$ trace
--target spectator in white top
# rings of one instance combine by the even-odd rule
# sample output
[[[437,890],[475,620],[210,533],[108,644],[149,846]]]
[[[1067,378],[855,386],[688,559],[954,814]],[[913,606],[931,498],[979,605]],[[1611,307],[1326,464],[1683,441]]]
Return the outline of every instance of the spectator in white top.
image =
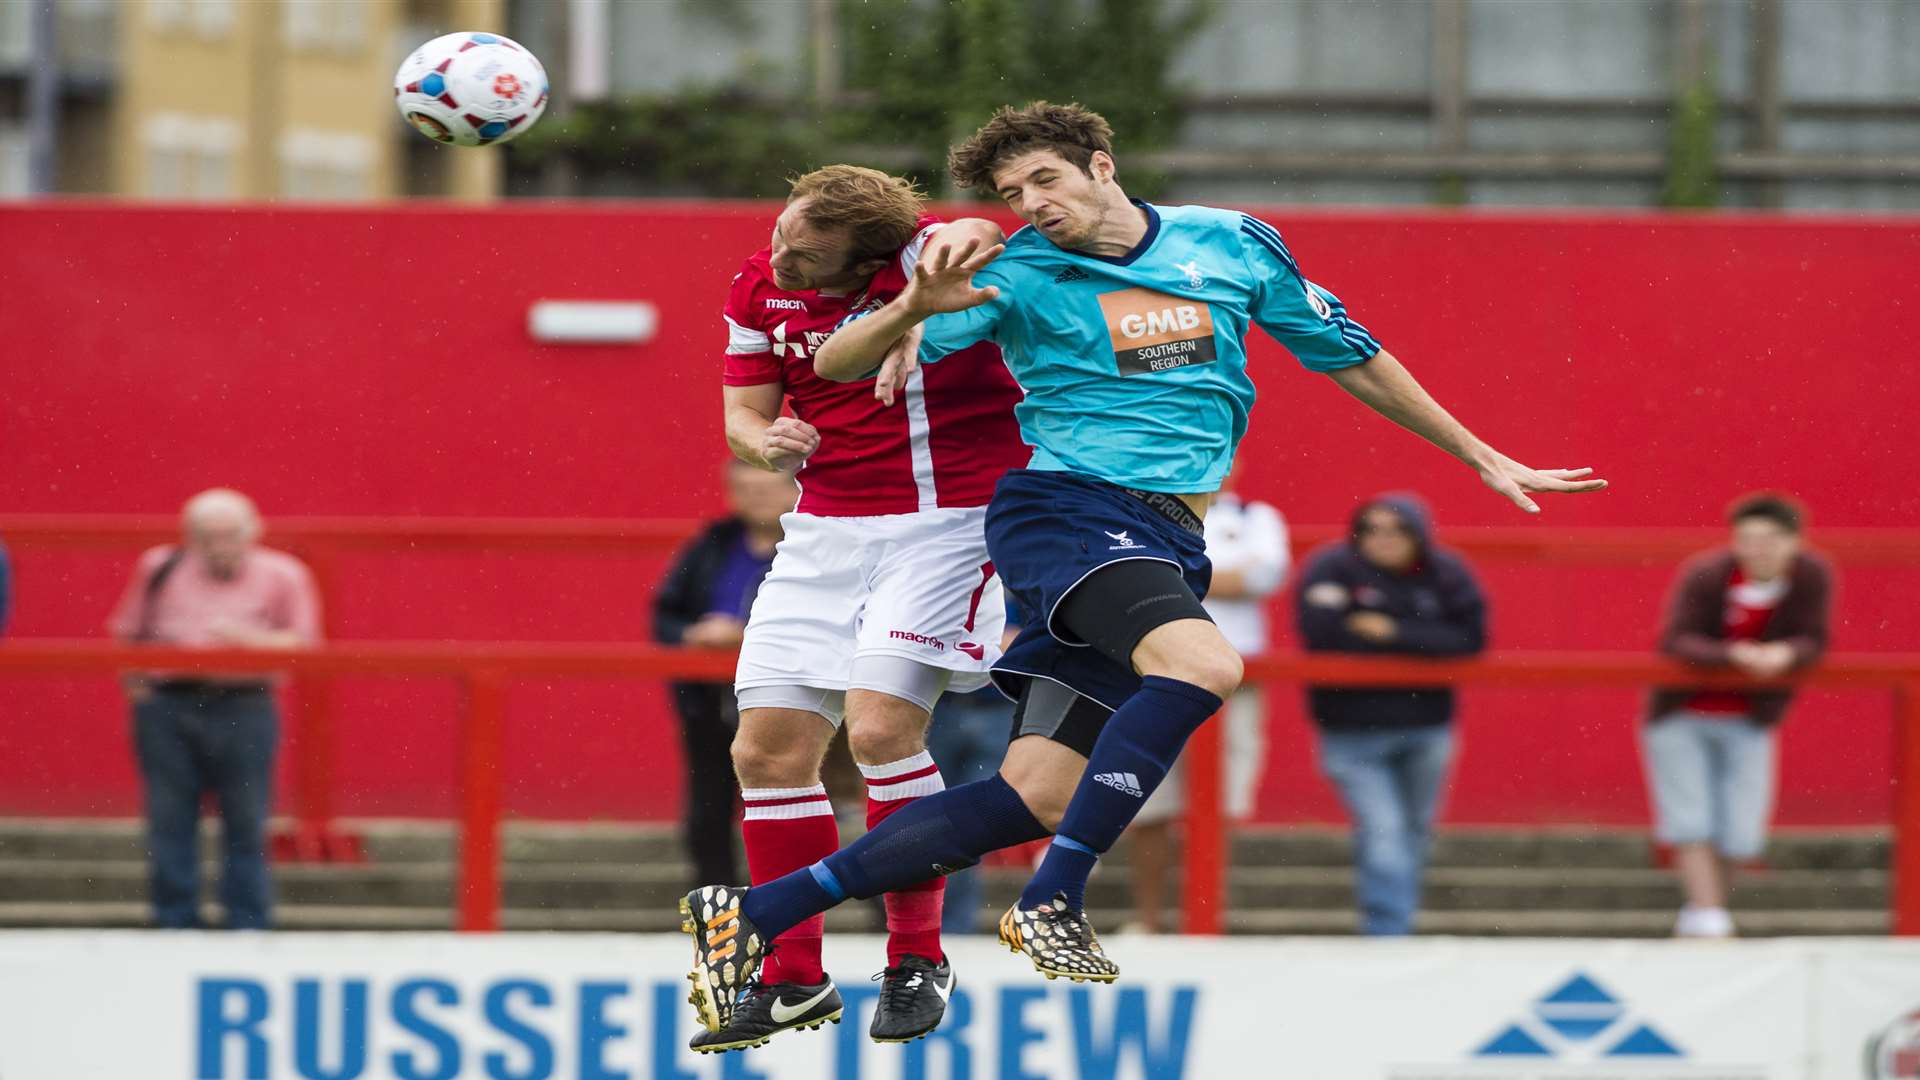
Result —
[[[1268,598],[1284,584],[1290,564],[1289,535],[1284,518],[1273,506],[1259,501],[1244,502],[1233,492],[1234,477],[1230,474],[1208,511],[1205,521],[1206,551],[1214,569],[1205,606],[1227,641],[1244,656],[1262,655],[1270,646]],[[1149,798],[1128,830],[1135,915],[1129,928],[1143,933],[1160,933],[1166,931],[1165,900],[1171,869],[1171,825],[1185,810],[1184,765],[1178,765]],[[1245,684],[1228,699],[1224,708],[1223,815],[1233,824],[1248,818],[1266,760],[1264,689],[1256,684]]]

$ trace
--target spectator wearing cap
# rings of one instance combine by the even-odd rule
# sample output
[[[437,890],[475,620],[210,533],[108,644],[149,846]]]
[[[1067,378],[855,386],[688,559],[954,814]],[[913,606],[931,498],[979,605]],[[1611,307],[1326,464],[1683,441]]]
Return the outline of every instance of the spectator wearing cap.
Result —
[[[1736,929],[1727,907],[1733,865],[1758,860],[1764,849],[1775,789],[1776,731],[1792,696],[1788,690],[1737,691],[1661,688],[1650,699],[1642,743],[1659,841],[1670,847],[1684,900],[1674,931],[1680,937],[1729,937]],[[1659,642],[1662,653],[1701,669],[1734,669],[1757,678],[1772,678],[1811,666],[1824,653],[1828,640],[1833,574],[1827,562],[1803,544],[1804,511],[1795,499],[1778,493],[1759,493],[1739,499],[1730,510],[1730,545],[1697,555],[1680,567]]]
[[[783,535],[781,515],[793,509],[799,491],[791,473],[765,471],[731,458],[724,467],[729,515],[713,522],[681,551],[656,592],[653,615],[654,637],[663,644],[716,649],[738,649],[755,598]],[[684,838],[697,883],[742,881],[735,818],[740,796],[729,750],[739,721],[731,682],[678,681],[670,687],[681,726],[687,776]]]
[[[1309,714],[1317,728],[1322,771],[1336,786],[1352,818],[1356,896],[1362,933],[1387,936],[1411,934],[1419,906],[1432,826],[1454,752],[1454,695],[1450,688],[1377,688],[1310,686],[1307,693]],[[1349,537],[1317,551],[1305,565],[1296,597],[1297,622],[1308,651],[1446,658],[1478,654],[1487,643],[1485,595],[1462,557],[1434,544],[1430,513],[1417,495],[1385,494],[1368,501],[1353,515]]]
[[[265,850],[280,719],[270,679],[257,674],[152,672],[127,682],[133,713],[135,750],[144,785],[151,904],[155,924],[163,928],[200,927],[198,827],[202,796],[213,794],[222,822],[220,896],[228,929],[265,929],[271,925],[271,890]],[[290,650],[314,645],[320,638],[320,606],[309,570],[294,556],[259,545],[263,523],[252,501],[237,491],[217,488],[193,496],[182,510],[182,542],[145,551],[108,625],[121,640],[195,649]]]

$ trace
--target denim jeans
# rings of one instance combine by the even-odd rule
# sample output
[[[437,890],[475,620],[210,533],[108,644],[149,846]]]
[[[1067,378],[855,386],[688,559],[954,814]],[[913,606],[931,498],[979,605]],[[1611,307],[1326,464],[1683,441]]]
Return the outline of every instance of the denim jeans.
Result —
[[[1352,818],[1356,893],[1362,934],[1385,936],[1410,934],[1420,904],[1422,881],[1431,838],[1431,826],[1448,771],[1454,743],[1450,725],[1367,731],[1320,731],[1321,770],[1337,786]]]
[[[134,742],[145,789],[150,896],[155,924],[163,929],[200,927],[198,826],[202,794],[213,793],[222,819],[222,870],[220,893],[228,929],[266,929],[271,923],[271,891],[265,849],[279,720],[271,692],[257,689],[161,689],[133,706]]]
[[[986,779],[996,771],[1005,756],[1012,724],[1013,704],[991,687],[969,693],[944,695],[936,702],[927,742],[947,788]],[[943,933],[962,934],[979,932],[979,916],[984,904],[981,870],[976,867],[957,872],[947,877],[941,928]]]

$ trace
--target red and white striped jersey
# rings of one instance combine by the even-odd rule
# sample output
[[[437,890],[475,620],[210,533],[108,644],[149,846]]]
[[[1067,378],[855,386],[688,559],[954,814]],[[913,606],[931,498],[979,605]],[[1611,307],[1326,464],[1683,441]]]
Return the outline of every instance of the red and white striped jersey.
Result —
[[[1022,395],[993,344],[983,342],[916,371],[890,408],[875,399],[873,379],[841,384],[820,378],[813,371],[814,353],[847,315],[881,307],[903,289],[928,237],[942,225],[928,216],[907,246],[861,290],[845,296],[779,289],[769,268],[770,248],[753,254],[734,280],[724,311],[729,333],[724,362],[724,384],[731,386],[782,384],[794,415],[819,430],[821,444],[799,473],[802,493],[796,510],[821,516],[871,516],[986,505],[1000,476],[1028,459],[1012,410]]]

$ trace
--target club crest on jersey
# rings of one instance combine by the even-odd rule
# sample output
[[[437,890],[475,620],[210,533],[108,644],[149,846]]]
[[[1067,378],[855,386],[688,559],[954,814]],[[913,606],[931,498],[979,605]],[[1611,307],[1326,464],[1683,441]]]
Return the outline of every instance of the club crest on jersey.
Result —
[[[1201,270],[1197,257],[1184,264],[1175,264],[1176,269],[1181,270],[1186,276],[1186,283],[1189,288],[1196,289],[1202,288],[1207,280]]]
[[[805,303],[799,299],[770,297],[764,300],[764,306],[769,309],[792,310],[804,312],[807,310]]]
[[[1324,321],[1330,321],[1332,317],[1332,309],[1326,300],[1315,286],[1309,282],[1303,282],[1303,288],[1309,304],[1316,314]]]

